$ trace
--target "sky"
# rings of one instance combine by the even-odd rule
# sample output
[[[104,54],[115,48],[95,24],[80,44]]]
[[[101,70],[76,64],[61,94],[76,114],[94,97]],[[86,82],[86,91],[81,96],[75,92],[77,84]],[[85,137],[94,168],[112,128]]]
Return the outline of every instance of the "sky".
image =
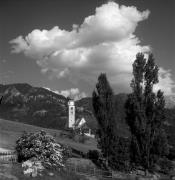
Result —
[[[146,53],[151,52],[153,53],[156,63],[159,67],[159,84],[156,85],[155,90],[162,89],[166,95],[175,95],[175,4],[174,0],[117,0],[113,1],[99,0],[15,0],[0,0],[0,84],[19,83],[28,83],[34,86],[47,88],[66,96],[73,95],[77,98],[80,97],[91,96],[100,73],[106,73],[115,94],[116,93],[128,93],[131,89],[129,85],[132,78],[132,65],[138,52]]]

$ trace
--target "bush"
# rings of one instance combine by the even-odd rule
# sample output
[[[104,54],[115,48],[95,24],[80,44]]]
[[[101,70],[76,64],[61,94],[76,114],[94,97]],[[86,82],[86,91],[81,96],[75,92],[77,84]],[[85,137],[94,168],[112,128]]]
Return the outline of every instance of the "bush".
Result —
[[[165,174],[168,174],[173,168],[173,163],[169,160],[167,158],[163,158],[159,160],[158,165],[159,165],[161,170],[159,170]]]
[[[35,176],[39,175],[41,176],[44,169],[44,168],[41,163],[40,161],[36,161],[35,159],[30,159],[32,160],[28,160],[22,163],[22,166],[24,175],[28,176],[37,177]]]
[[[117,139],[116,146],[114,150],[115,152],[115,156],[109,156],[110,162],[112,162],[111,164],[111,168],[114,170],[125,171],[127,172],[131,170],[130,161],[130,140],[129,138],[119,137]]]
[[[88,158],[98,167],[105,170],[107,169],[106,164],[106,162],[105,157],[104,159],[102,153],[101,153],[97,150],[89,150],[87,154],[87,158]]]
[[[63,154],[64,162],[69,158],[73,157],[72,156],[72,148],[67,145],[62,145],[62,146],[64,149]]]
[[[38,159],[36,160],[41,161],[45,168],[46,167],[62,167],[65,159],[64,155],[66,150],[62,145],[55,143],[55,139],[51,136],[47,134],[43,131],[39,131],[41,132],[33,133],[27,133],[25,132],[16,142],[16,149],[18,157],[18,162],[22,162],[30,159],[33,158]]]
[[[97,150],[89,150],[87,154],[88,158],[92,160],[98,160],[100,156],[100,152]]]
[[[118,144],[117,145],[114,150],[115,152],[115,156],[112,155],[112,156],[109,155],[110,162],[113,162],[110,165],[110,167],[114,170],[125,171],[127,172],[131,170],[130,161],[130,140],[127,138],[122,137],[118,137],[116,144]],[[105,162],[106,162],[105,158],[103,156],[99,151],[95,150],[89,150],[88,154],[87,152],[87,157],[93,161],[97,166],[103,169],[108,169]]]
[[[175,147],[174,146],[169,149],[169,153],[167,157],[169,160],[175,160]]]

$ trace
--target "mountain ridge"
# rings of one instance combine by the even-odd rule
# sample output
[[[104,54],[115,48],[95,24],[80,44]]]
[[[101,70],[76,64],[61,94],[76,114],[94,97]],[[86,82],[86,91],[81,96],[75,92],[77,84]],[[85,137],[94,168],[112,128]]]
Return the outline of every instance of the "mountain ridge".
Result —
[[[12,90],[22,94],[24,96],[26,96],[30,94],[35,94],[35,92],[40,92],[42,94],[43,92],[46,96],[47,92],[48,94],[52,94],[53,96],[57,96],[57,98],[65,99],[63,100],[65,104],[67,98],[61,94],[60,94],[55,91],[49,90],[48,88],[42,87],[35,87],[27,83],[14,83],[12,84],[8,84],[6,85],[0,84],[0,95],[3,96],[7,94],[10,88],[11,92]],[[175,95],[165,95],[165,100],[166,108],[171,109],[171,108],[175,108]],[[86,97],[78,100],[76,100],[77,104],[82,104],[78,102],[83,102],[87,100],[89,100],[93,97]],[[127,96],[127,94],[125,93],[117,93],[119,94],[115,94],[115,96],[121,95],[123,96]],[[92,105],[91,108],[89,109],[92,109]],[[5,89],[6,91],[6,92],[4,91]],[[14,93],[13,95],[15,95]]]
[[[0,96],[4,96],[3,97],[2,103],[0,107],[0,118],[6,119],[8,120],[17,121],[46,128],[61,129],[65,129],[67,124],[68,118],[68,107],[67,109],[68,98],[47,89],[40,87],[34,87],[26,83],[14,83],[16,84],[0,85]],[[90,128],[95,131],[97,127],[97,122],[93,114],[92,99],[91,97],[87,97],[79,100],[75,101],[76,109],[76,119],[78,118],[85,117]],[[116,118],[117,124],[117,130],[120,135],[125,136],[129,136],[129,129],[125,121],[125,116],[124,105],[127,98],[127,94],[121,93],[114,96]],[[175,105],[174,98],[165,96],[166,104],[166,109],[167,107],[166,113],[168,118],[167,125],[172,125],[172,123],[175,128],[174,117],[173,102]],[[169,102],[171,99],[171,103]]]
[[[54,126],[63,128],[65,121],[64,123],[62,119],[67,116],[67,110],[66,103],[67,105],[67,100],[64,96],[56,94],[45,89],[41,87],[34,87],[28,84],[18,83],[16,84],[0,85],[0,95],[4,97],[3,98],[0,109],[0,117],[6,119],[11,119],[9,120],[24,122],[29,124],[38,125],[44,127],[48,127],[53,128]],[[46,113],[45,117],[41,116],[40,117],[40,113],[35,113],[38,111],[45,111]],[[59,121],[56,120],[59,119]],[[59,114],[61,113],[62,115]]]

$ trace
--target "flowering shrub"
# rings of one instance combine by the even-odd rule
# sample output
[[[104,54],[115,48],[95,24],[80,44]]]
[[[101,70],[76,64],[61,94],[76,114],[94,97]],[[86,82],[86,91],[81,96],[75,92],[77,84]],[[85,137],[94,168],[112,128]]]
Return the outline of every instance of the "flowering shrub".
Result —
[[[65,148],[61,145],[55,142],[55,139],[50,135],[46,134],[46,132],[42,131],[35,133],[27,133],[25,132],[16,142],[16,149],[18,156],[18,161],[21,162],[26,161],[32,158],[35,158],[36,160],[41,162],[43,166],[47,168],[54,167],[63,167],[65,158],[63,157],[64,155]]]
[[[37,161],[33,159],[32,160],[28,160],[22,163],[22,167],[23,169],[24,175],[36,177],[37,175],[41,175],[41,174],[44,169],[44,167],[43,167],[41,162],[39,161]]]

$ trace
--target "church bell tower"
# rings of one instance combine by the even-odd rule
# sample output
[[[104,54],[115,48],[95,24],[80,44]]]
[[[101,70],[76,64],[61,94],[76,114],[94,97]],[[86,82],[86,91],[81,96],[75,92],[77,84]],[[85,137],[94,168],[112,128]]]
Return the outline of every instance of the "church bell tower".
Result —
[[[68,128],[74,128],[75,120],[75,104],[73,100],[69,100],[68,103]]]

